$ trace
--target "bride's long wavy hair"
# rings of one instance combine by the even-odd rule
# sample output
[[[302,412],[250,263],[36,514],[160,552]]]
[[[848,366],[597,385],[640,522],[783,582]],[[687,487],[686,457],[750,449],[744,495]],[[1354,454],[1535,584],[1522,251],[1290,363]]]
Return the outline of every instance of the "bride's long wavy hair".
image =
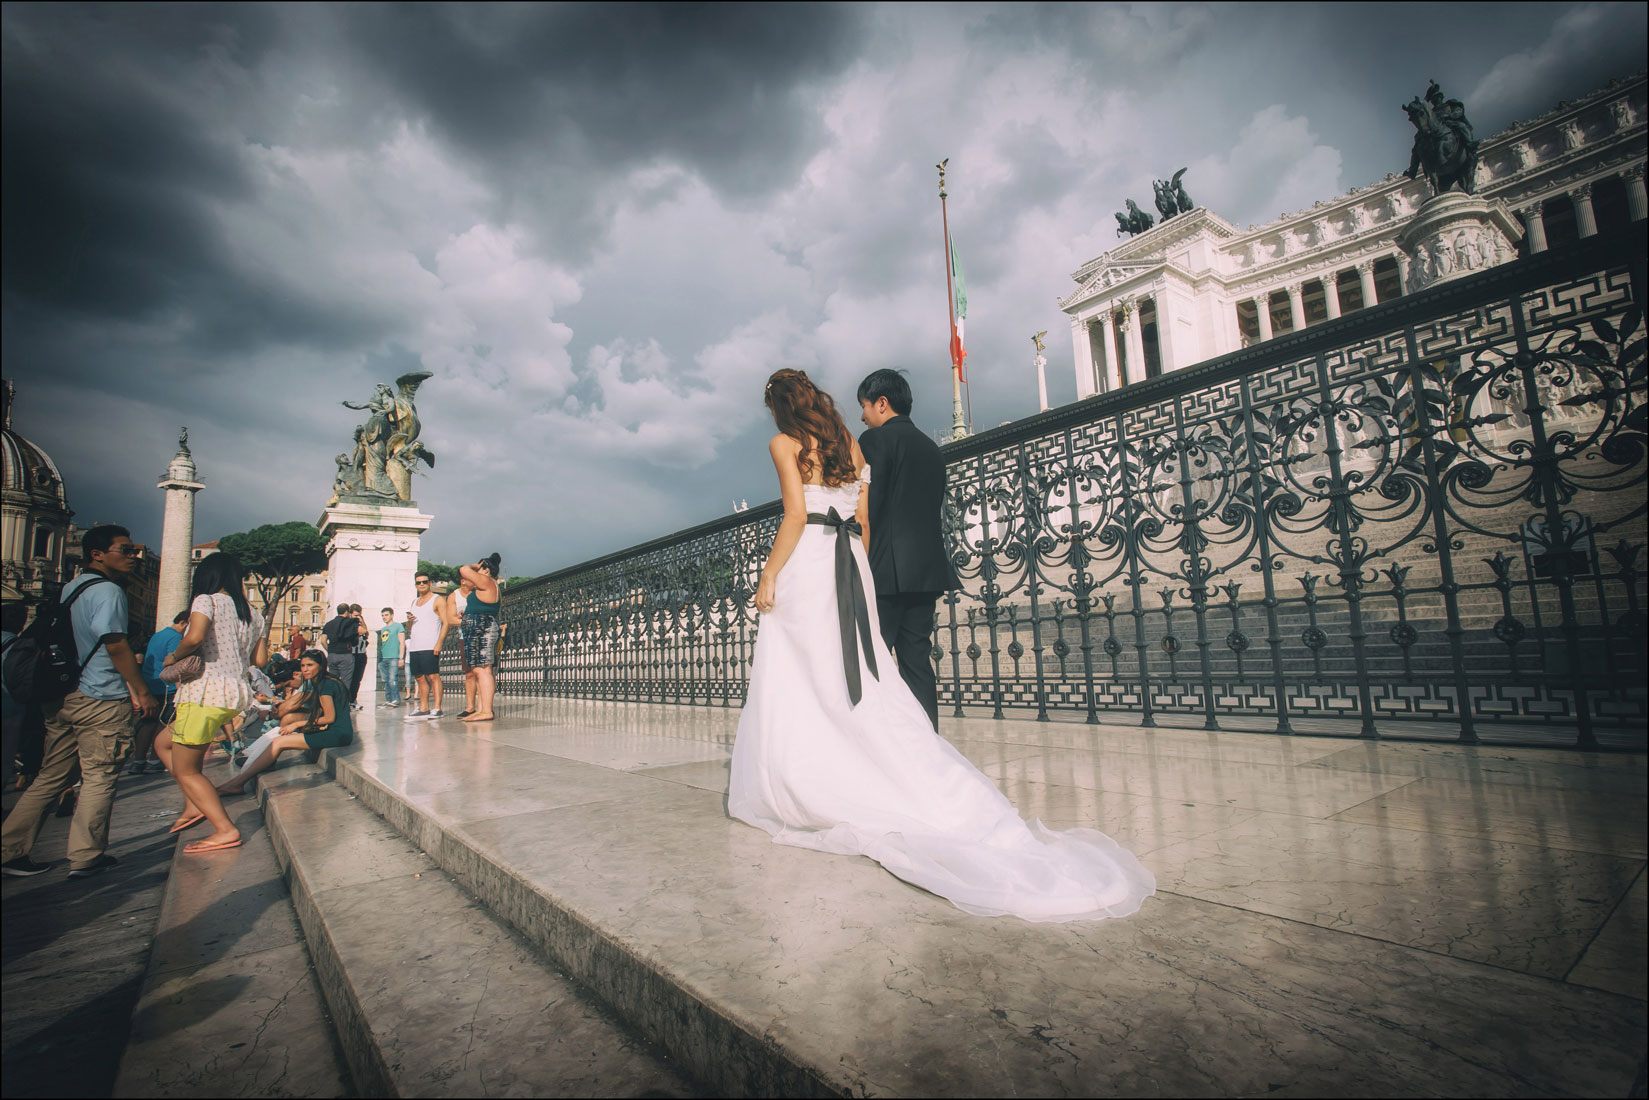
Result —
[[[802,449],[796,460],[804,482],[817,467],[824,485],[835,487],[853,482],[857,475],[853,464],[851,436],[832,398],[813,383],[804,372],[787,368],[773,372],[766,385],[764,399],[780,432],[798,442]]]

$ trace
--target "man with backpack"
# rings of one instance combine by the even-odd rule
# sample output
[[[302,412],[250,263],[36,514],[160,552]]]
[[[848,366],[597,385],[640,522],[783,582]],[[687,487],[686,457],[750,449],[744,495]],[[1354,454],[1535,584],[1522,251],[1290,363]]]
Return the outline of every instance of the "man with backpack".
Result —
[[[329,674],[343,682],[347,690],[352,678],[356,659],[355,650],[357,639],[366,633],[366,627],[353,613],[353,605],[345,603],[337,606],[337,615],[326,623],[321,632],[325,640]]]
[[[102,524],[86,532],[81,545],[86,570],[66,585],[55,602],[42,606],[31,624],[8,650],[4,667],[7,688],[13,695],[33,695],[43,707],[46,733],[41,771],[0,827],[0,873],[27,878],[50,868],[29,858],[45,814],[55,805],[78,759],[83,785],[71,823],[67,853],[71,878],[86,878],[113,867],[117,860],[106,853],[109,823],[121,763],[131,748],[135,718],[153,716],[160,706],[142,678],[138,661],[127,639],[128,605],[123,585],[137,566],[134,545],[126,528]]]

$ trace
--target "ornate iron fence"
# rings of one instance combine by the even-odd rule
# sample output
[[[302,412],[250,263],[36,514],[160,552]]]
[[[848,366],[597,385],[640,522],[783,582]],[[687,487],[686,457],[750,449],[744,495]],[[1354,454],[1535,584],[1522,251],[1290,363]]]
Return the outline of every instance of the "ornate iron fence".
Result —
[[[1626,240],[1589,239],[950,445],[946,526],[964,587],[940,604],[934,653],[944,705],[957,715],[1074,712],[1090,721],[1191,716],[1207,728],[1332,729],[1309,720],[1337,719],[1364,737],[1403,731],[1403,722],[1445,722],[1468,744],[1487,732],[1541,725],[1575,747],[1641,742],[1645,711],[1645,349],[1643,319],[1645,236],[1640,225]],[[758,623],[751,596],[779,517],[774,502],[518,585],[505,596],[501,689],[512,694],[736,706],[743,700]]]

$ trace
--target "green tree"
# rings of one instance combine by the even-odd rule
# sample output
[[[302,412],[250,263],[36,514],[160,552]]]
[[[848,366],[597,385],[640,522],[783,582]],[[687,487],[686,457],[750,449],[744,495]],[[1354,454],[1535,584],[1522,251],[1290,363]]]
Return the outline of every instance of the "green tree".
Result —
[[[325,571],[329,565],[324,541],[312,524],[300,521],[260,526],[245,532],[228,535],[219,540],[219,549],[236,557],[247,574],[247,580],[258,593],[266,613],[266,634],[274,627],[272,611],[301,581],[304,576]]]
[[[418,563],[418,571],[429,576],[433,585],[445,582],[455,586],[460,582],[459,567],[420,559]]]

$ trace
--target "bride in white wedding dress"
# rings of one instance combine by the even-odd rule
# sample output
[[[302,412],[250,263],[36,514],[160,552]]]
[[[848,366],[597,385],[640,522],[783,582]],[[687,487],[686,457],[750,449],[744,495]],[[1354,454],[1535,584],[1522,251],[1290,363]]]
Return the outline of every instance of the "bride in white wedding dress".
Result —
[[[869,856],[901,878],[980,916],[1014,915],[1029,921],[1091,920],[1131,915],[1155,889],[1155,879],[1132,854],[1095,829],[1050,830],[1037,821],[1026,822],[990,780],[933,731],[925,711],[903,682],[893,658],[881,645],[871,576],[860,532],[865,524],[865,489],[872,474],[830,399],[800,372],[782,370],[769,380],[766,400],[781,431],[769,445],[782,490],[784,515],[755,598],[762,615],[748,691],[733,753],[728,803],[729,815],[771,833],[775,842],[836,854]]]

